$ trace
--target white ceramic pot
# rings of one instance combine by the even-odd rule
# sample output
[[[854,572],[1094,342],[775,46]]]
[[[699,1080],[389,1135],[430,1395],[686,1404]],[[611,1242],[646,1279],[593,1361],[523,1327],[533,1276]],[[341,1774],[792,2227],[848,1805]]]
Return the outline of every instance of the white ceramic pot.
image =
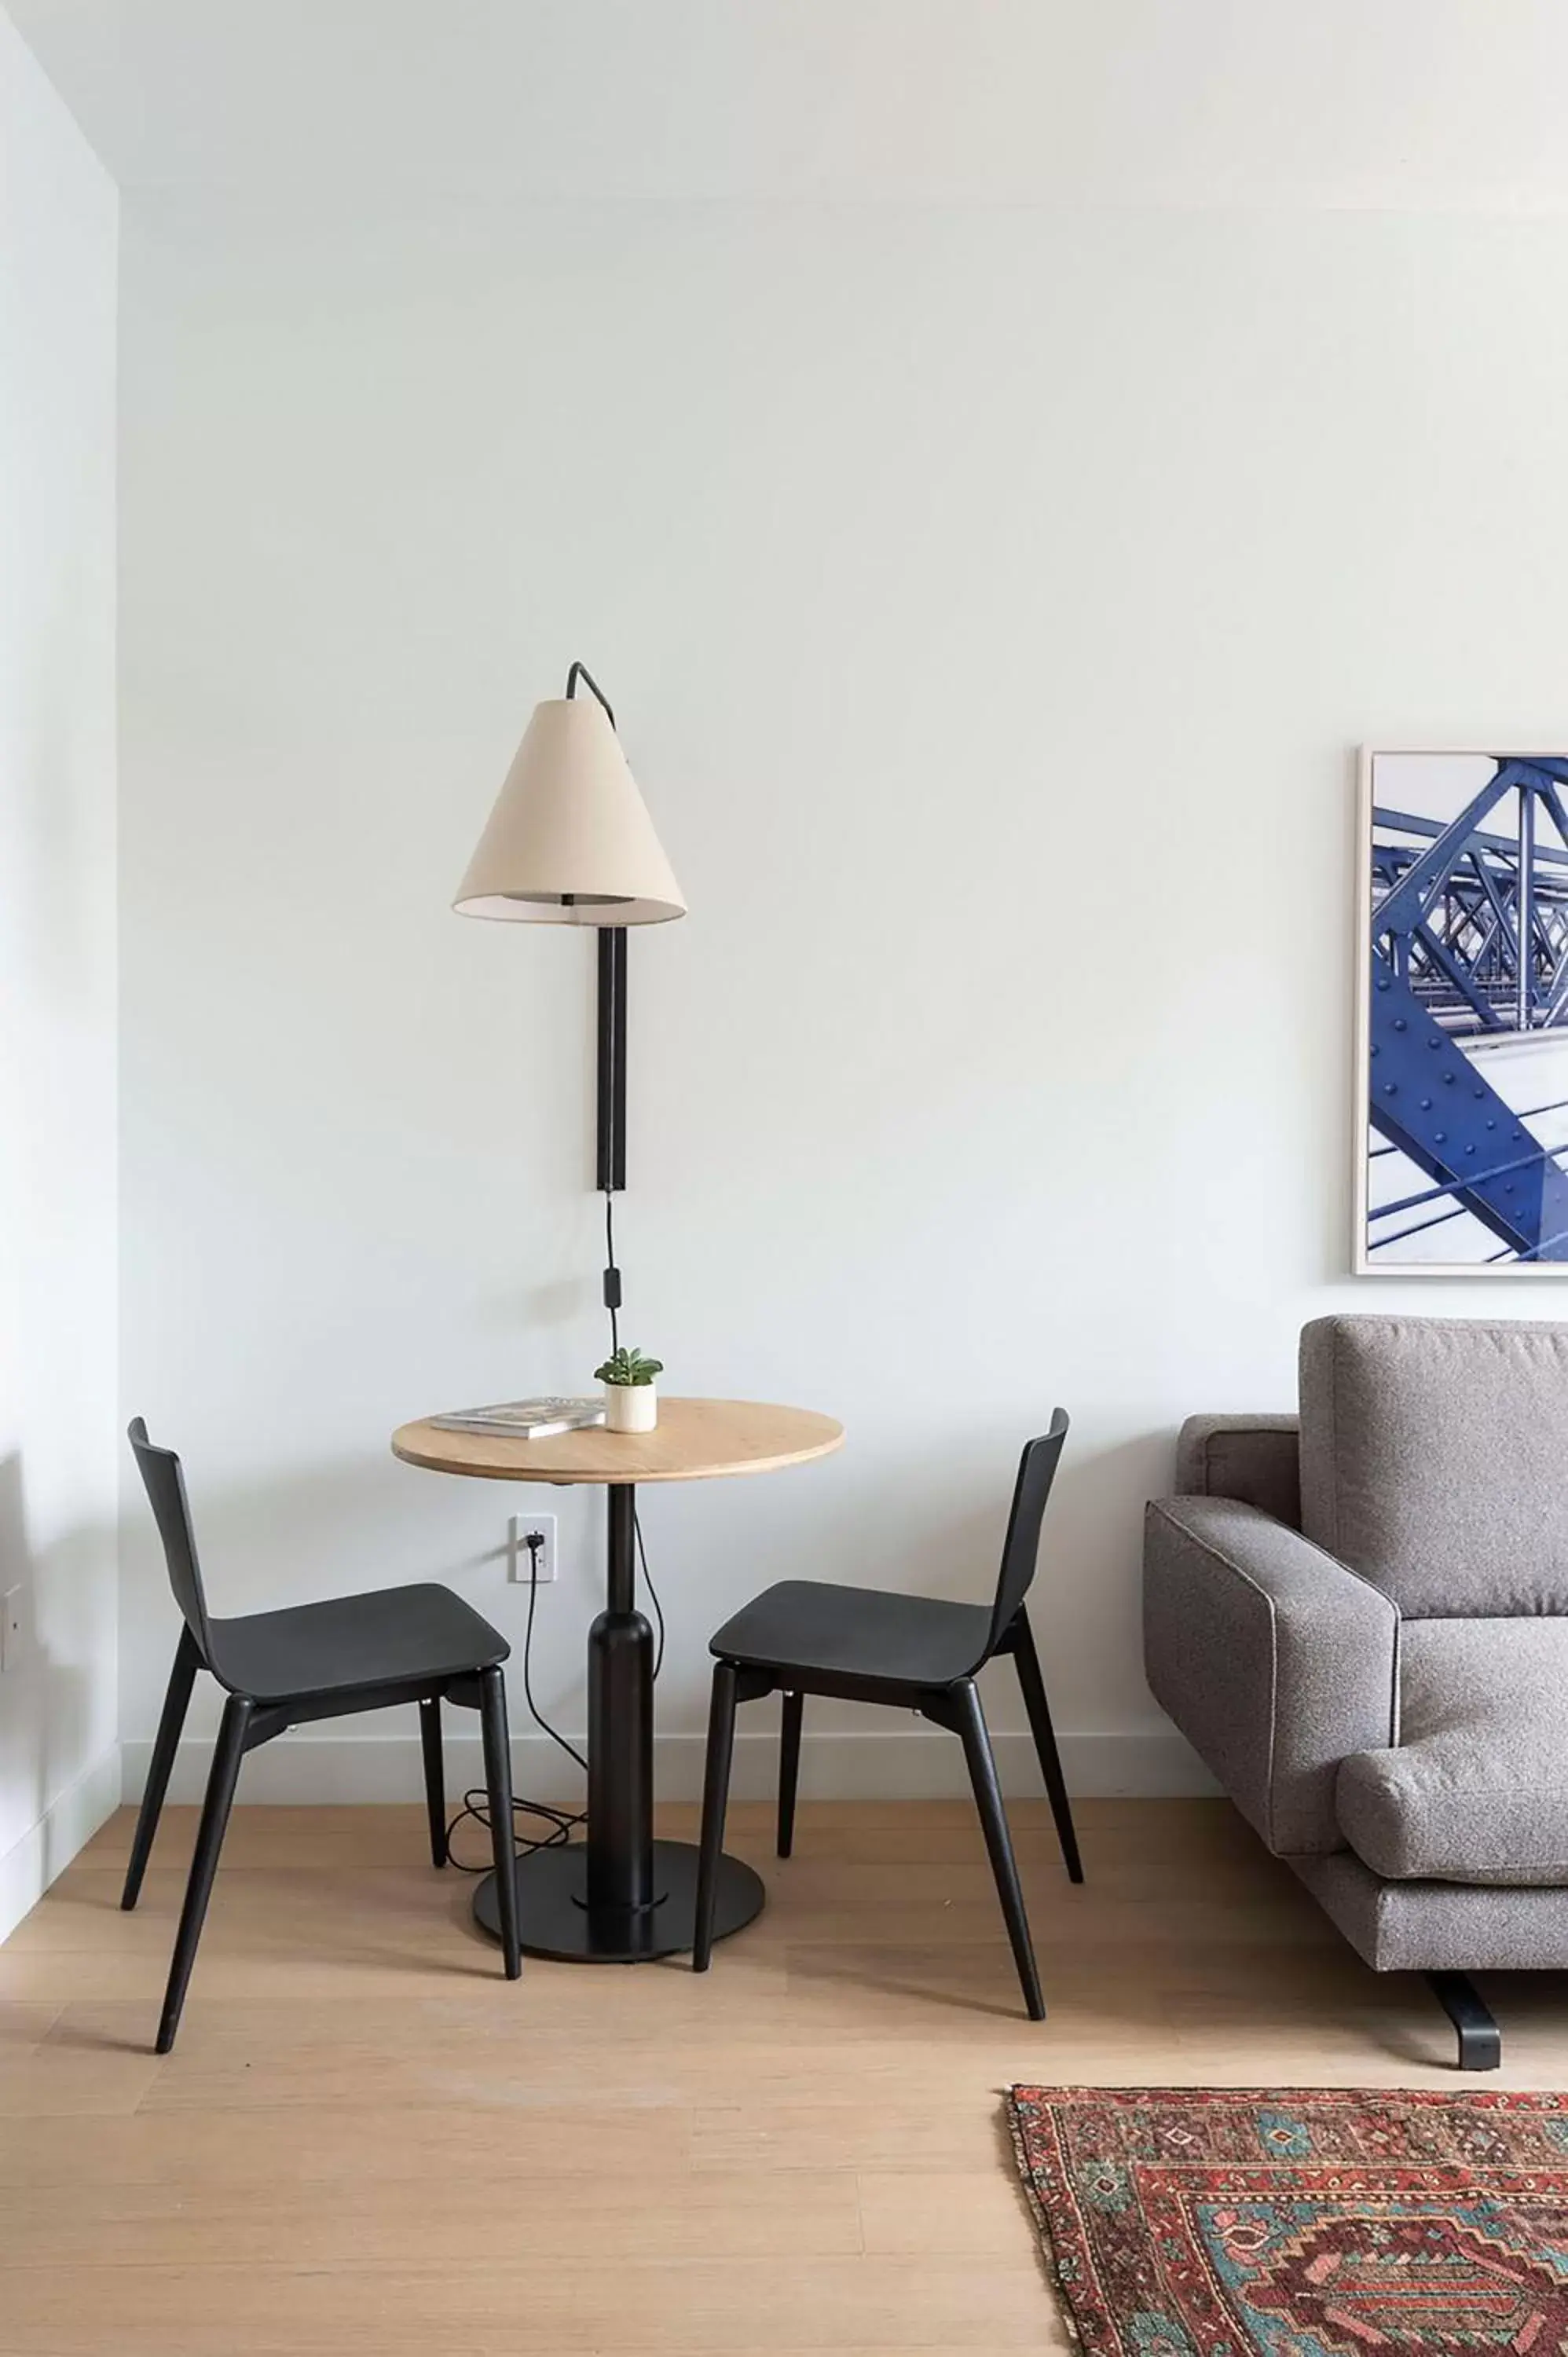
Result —
[[[606,1409],[606,1429],[626,1434],[640,1434],[655,1430],[658,1420],[657,1385],[650,1383],[646,1384],[605,1384],[603,1388]]]

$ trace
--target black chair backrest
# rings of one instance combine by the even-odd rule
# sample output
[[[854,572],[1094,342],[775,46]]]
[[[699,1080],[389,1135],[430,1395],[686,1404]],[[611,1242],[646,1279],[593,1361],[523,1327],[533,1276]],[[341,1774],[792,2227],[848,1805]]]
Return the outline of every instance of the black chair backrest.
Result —
[[[210,1629],[179,1458],[175,1452],[149,1442],[144,1419],[138,1416],[128,1426],[128,1435],[162,1539],[172,1591],[205,1666],[212,1668]]]
[[[1059,1407],[1054,1409],[1047,1433],[1026,1443],[1021,1456],[1000,1568],[986,1659],[1001,1645],[1034,1579],[1044,1512],[1069,1426],[1069,1415]]]

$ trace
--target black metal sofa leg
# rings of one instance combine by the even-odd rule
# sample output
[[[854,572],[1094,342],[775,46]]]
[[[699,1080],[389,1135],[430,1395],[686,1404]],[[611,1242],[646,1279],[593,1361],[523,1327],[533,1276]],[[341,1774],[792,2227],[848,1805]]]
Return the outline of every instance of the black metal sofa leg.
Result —
[[[1427,1982],[1457,2031],[1457,2067],[1462,2071],[1477,2072],[1499,2068],[1502,2057],[1500,2028],[1468,1977],[1460,1972],[1429,1972]]]

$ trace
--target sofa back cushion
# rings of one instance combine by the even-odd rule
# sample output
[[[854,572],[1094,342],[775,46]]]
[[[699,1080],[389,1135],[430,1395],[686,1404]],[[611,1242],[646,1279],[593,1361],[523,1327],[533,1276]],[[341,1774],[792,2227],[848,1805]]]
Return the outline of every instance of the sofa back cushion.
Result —
[[[1409,1618],[1568,1614],[1568,1326],[1373,1317],[1333,1317],[1309,1323],[1300,1340],[1302,1526],[1309,1538],[1383,1589]]]

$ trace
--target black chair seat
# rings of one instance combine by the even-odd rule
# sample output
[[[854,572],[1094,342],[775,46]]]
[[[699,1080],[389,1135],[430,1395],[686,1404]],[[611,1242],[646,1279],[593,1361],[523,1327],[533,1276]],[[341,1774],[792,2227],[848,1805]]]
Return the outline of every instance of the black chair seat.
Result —
[[[498,1664],[507,1660],[510,1648],[496,1630],[459,1597],[440,1584],[420,1584],[339,1598],[228,1620],[210,1621],[213,1668],[223,1684],[262,1704],[425,1679],[435,1682]]]
[[[713,1638],[710,1651],[719,1658],[776,1672],[865,1677],[942,1689],[972,1673],[987,1654],[992,1614],[990,1609],[911,1594],[806,1581],[782,1581],[760,1594],[732,1618]]]

